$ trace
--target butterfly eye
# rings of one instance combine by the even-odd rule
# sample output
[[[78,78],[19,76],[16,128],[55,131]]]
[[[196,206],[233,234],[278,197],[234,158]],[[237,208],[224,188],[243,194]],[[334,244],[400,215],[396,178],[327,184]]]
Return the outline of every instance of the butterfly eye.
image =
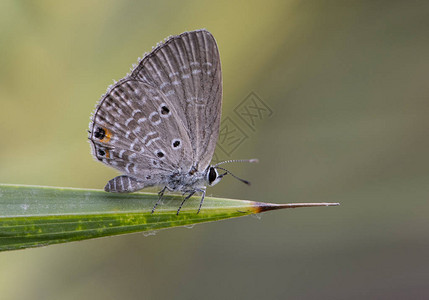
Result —
[[[165,156],[164,152],[160,150],[159,149],[156,153],[157,157],[162,158]]]
[[[213,182],[217,179],[217,175],[218,175],[216,170],[212,167],[211,166],[208,176],[208,180],[210,185],[212,185]]]

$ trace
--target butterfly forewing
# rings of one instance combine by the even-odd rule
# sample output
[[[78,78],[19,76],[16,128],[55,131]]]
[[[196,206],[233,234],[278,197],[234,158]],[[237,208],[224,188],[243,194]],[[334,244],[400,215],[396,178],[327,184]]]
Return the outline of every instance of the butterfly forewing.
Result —
[[[218,49],[214,38],[207,30],[198,30],[169,38],[166,42],[158,46],[141,60],[139,64],[132,73],[131,77],[144,81],[160,90],[165,97],[176,109],[179,118],[183,124],[189,137],[195,166],[201,171],[207,168],[212,158],[218,137],[221,113],[222,81],[220,59]]]

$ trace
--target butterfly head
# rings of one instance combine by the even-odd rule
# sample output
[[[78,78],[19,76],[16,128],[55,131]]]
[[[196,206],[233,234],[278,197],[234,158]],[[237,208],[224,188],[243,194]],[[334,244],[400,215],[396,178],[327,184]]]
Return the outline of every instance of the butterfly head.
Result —
[[[223,175],[219,175],[218,170],[217,172],[216,167],[210,165],[206,174],[206,180],[209,186],[213,186],[219,182],[222,179]]]
[[[238,162],[248,162],[253,163],[259,161],[256,159],[251,159],[249,160],[232,160],[221,162],[215,165],[211,166],[208,167],[206,173],[206,182],[207,182],[209,186],[213,186],[219,182],[224,176],[229,174],[235,178],[246,184],[250,185],[250,182],[236,176],[229,171],[221,167],[218,166],[225,163]],[[224,172],[220,174],[219,174],[217,170],[221,170]]]

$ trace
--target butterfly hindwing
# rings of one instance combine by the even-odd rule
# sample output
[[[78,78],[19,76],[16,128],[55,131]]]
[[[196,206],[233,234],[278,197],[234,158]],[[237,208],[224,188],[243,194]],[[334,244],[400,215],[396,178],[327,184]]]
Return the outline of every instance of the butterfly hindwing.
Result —
[[[190,140],[174,106],[170,102],[158,89],[138,80],[130,78],[125,78],[113,86],[101,99],[94,113],[90,127],[89,138],[91,142],[94,157],[106,164],[115,168],[127,175],[145,181],[146,186],[162,183],[162,178],[181,168],[190,168],[194,159],[190,144]],[[137,188],[137,183],[133,182]]]

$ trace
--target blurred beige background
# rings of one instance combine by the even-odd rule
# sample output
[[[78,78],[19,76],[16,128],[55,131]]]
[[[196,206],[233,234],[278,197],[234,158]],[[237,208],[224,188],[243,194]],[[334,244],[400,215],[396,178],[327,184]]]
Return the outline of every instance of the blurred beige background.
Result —
[[[0,182],[57,186],[100,188],[117,173],[92,159],[86,133],[91,111],[112,80],[122,78],[141,55],[167,36],[199,28],[208,28],[217,40],[220,48],[224,78],[223,116],[231,119],[248,137],[230,154],[231,158],[260,158],[259,165],[230,165],[230,170],[253,182],[250,188],[230,177],[207,192],[216,196],[280,203],[329,201],[342,203],[340,207],[301,209],[267,213],[258,218],[248,217],[196,226],[192,229],[180,228],[160,231],[154,237],[137,234],[0,254],[0,287],[2,299],[305,299],[412,299],[429,297],[429,221],[429,141],[429,1],[149,1],[4,1],[0,2],[0,132]],[[258,120],[253,131],[233,111],[253,91],[274,113]]]

